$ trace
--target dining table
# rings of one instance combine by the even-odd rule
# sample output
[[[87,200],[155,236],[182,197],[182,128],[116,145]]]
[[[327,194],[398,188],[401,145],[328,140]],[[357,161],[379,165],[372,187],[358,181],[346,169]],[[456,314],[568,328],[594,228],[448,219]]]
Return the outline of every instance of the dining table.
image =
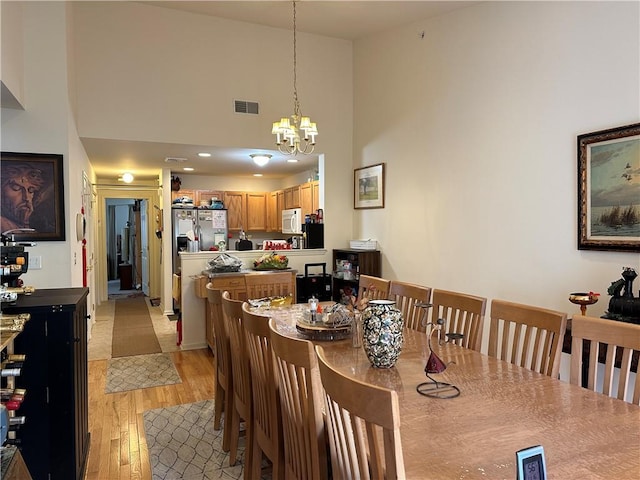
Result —
[[[406,479],[515,479],[517,475],[516,451],[535,446],[543,447],[548,479],[634,479],[640,479],[640,406],[622,401],[448,342],[440,343],[433,337],[431,347],[447,366],[444,372],[430,376],[435,380],[456,386],[461,393],[455,398],[435,398],[423,395],[417,391],[417,386],[428,381],[424,369],[431,351],[425,333],[404,329],[402,352],[393,368],[374,368],[362,347],[353,348],[351,339],[332,341],[313,340],[316,345],[322,345],[328,362],[337,370],[353,379],[395,390],[399,399],[401,439]],[[306,312],[305,304],[273,308],[256,308],[257,313],[274,318],[280,333],[295,337],[304,337],[295,326]]]

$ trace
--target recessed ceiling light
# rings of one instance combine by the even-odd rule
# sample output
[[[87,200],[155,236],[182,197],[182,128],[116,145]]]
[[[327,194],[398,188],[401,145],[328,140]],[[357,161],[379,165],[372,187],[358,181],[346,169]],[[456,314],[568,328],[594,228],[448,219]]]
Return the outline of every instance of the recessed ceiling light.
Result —
[[[263,175],[264,174],[257,173],[252,175],[255,177],[262,177]]]
[[[291,158],[287,159],[287,162],[290,163],[297,163],[298,161],[298,159],[294,158]]]
[[[205,152],[201,152],[197,154],[199,155],[197,156],[204,157],[211,157],[211,153]]]
[[[183,170],[186,171],[194,171],[194,168],[192,167],[184,167]]]

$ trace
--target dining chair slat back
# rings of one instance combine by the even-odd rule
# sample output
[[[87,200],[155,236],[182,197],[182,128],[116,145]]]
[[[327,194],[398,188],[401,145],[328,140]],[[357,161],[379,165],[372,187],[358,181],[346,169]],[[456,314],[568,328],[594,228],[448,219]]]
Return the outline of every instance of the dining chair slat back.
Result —
[[[214,417],[214,429],[219,431],[222,415],[224,411],[223,440],[223,451],[229,451],[230,437],[230,426],[233,397],[233,384],[231,370],[231,359],[229,338],[223,317],[222,304],[222,291],[214,288],[211,283],[206,284],[207,293],[207,305],[213,326],[216,370]]]
[[[441,332],[463,334],[462,338],[452,340],[453,343],[478,351],[481,347],[483,326],[487,299],[482,297],[456,292],[434,289],[432,295],[431,323],[439,319],[444,321]],[[441,341],[446,340],[441,337]]]
[[[252,428],[253,427],[251,381],[249,362],[243,326],[242,301],[231,299],[228,291],[223,291],[222,298],[223,314],[230,341],[230,349],[232,360],[233,394],[233,408],[231,412],[229,465],[232,466],[236,464],[240,431],[240,420],[244,418],[246,443],[244,461],[246,473],[245,478],[251,478],[252,452]]]
[[[252,430],[253,444],[252,450],[253,462],[251,470],[255,480],[260,480],[263,454],[271,461],[273,479],[284,479],[284,473],[282,469],[284,461],[282,429],[282,420],[274,367],[271,343],[271,335],[268,317],[253,313],[249,310],[250,305],[244,301],[242,306],[243,324],[251,374],[252,403],[253,407],[253,426]]]
[[[357,297],[358,301],[366,298],[369,300],[389,299],[389,291],[390,281],[383,278],[361,274],[358,283],[358,293]]]
[[[312,342],[303,339],[288,337],[278,332],[275,319],[270,319],[269,324],[271,331],[271,343],[275,361],[275,368],[280,397],[284,435],[284,451],[285,477],[289,480],[324,480],[328,479],[326,435],[322,409],[323,404],[322,387],[319,376],[317,358]]]
[[[567,317],[566,313],[546,309],[538,307],[493,299],[491,306],[490,333],[488,347],[489,355],[549,376],[558,379],[563,342],[566,329]]]
[[[251,273],[244,276],[245,280],[245,284],[247,291],[247,298],[251,299],[255,299],[274,296],[286,296],[291,295],[295,300],[295,274],[289,270],[285,272]]]
[[[640,349],[640,325],[625,322],[586,316],[576,315],[571,318],[571,333],[572,337],[570,382],[587,388],[594,391],[600,391],[600,383],[603,394],[626,401],[631,387],[630,374],[633,359],[637,365]],[[635,383],[631,403],[640,406],[640,381],[636,372]],[[588,345],[589,352],[587,381],[583,383],[583,356],[585,352],[584,343]],[[598,363],[600,356],[600,352],[603,347],[607,349],[604,365]],[[619,364],[618,386],[614,391],[615,368]]]
[[[431,288],[404,282],[391,280],[389,290],[389,298],[395,301],[397,307],[402,313],[404,321],[404,327],[423,332],[426,332],[426,325],[425,318],[428,318],[427,312],[424,307],[417,306],[420,304],[428,304],[431,297]]]
[[[331,367],[327,361],[322,346],[316,346],[321,380],[323,384],[333,479],[404,479],[405,475],[400,433],[400,416],[397,392],[356,380],[345,375]]]

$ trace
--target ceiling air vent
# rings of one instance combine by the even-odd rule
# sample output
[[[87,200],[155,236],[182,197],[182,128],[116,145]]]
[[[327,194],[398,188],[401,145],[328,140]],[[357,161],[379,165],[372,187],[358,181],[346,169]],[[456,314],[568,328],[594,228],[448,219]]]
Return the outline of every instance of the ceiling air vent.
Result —
[[[182,163],[187,161],[187,159],[186,158],[176,157],[166,157],[165,160],[165,162],[170,163]]]
[[[259,114],[259,107],[257,102],[252,102],[240,100],[234,100],[234,110],[236,113],[255,114]]]

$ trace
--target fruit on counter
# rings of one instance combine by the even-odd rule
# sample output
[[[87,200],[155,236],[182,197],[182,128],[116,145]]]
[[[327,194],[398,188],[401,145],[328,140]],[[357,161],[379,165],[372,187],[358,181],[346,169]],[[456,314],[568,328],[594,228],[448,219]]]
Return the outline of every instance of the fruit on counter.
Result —
[[[261,257],[254,261],[254,269],[282,269],[287,268],[288,264],[288,260],[287,256],[279,254],[274,252],[263,254]]]

